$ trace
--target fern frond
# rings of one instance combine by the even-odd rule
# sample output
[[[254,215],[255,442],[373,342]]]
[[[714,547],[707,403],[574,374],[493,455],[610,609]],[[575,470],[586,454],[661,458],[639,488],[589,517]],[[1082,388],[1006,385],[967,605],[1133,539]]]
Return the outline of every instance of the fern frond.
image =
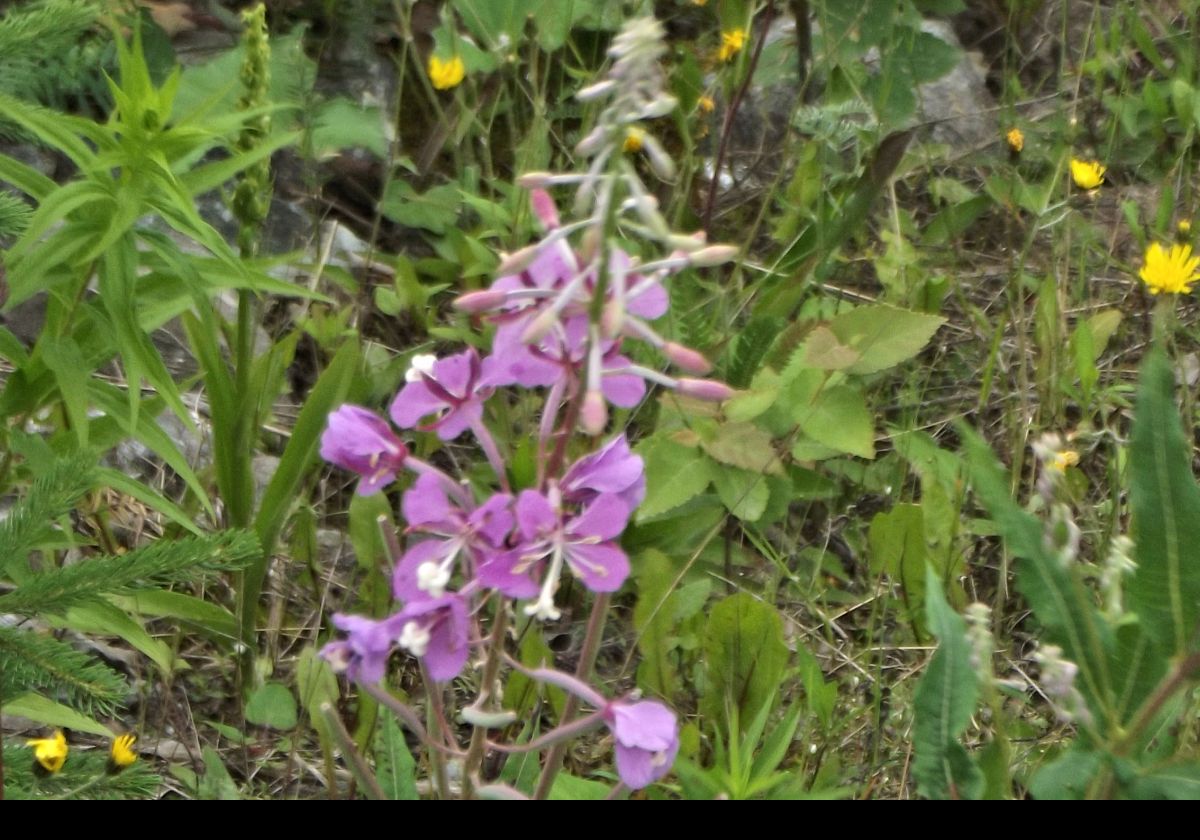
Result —
[[[218,535],[199,537],[191,536],[172,541],[164,540],[119,556],[92,558],[67,567],[49,570],[27,579],[14,591],[0,597],[0,612],[27,615],[46,613],[60,614],[71,607],[90,602],[104,594],[122,594],[194,580],[206,572],[231,571],[243,568],[261,553],[256,537],[248,532],[226,532]]]
[[[121,676],[95,659],[51,637],[10,627],[0,627],[0,704],[32,690],[54,698],[90,715],[110,716],[128,693],[128,685]]]
[[[7,191],[0,191],[0,238],[15,237],[24,231],[33,213],[32,209],[27,203],[17,196]]]
[[[95,456],[82,454],[55,463],[47,472],[35,479],[26,496],[14,505],[5,519],[0,522],[0,563],[7,563],[15,559],[21,559],[51,532],[53,522],[73,510],[77,501],[92,487]]]

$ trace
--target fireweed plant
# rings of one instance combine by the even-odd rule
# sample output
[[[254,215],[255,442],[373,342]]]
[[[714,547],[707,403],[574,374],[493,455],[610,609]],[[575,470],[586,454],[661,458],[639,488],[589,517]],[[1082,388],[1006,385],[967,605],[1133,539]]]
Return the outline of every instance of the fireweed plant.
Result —
[[[471,433],[495,476],[494,492],[483,498],[442,470],[413,456],[389,423],[366,408],[345,404],[330,416],[320,452],[327,461],[359,474],[358,494],[383,491],[405,469],[417,475],[400,504],[411,542],[394,561],[393,592],[401,608],[383,620],[339,614],[332,621],[346,636],[325,646],[323,655],[336,669],[369,689],[425,740],[443,797],[448,794],[446,763],[461,762],[462,795],[518,795],[498,785],[482,786],[481,765],[486,750],[530,752],[548,748],[534,798],[548,795],[569,739],[605,726],[614,736],[617,772],[623,787],[641,789],[668,774],[679,746],[678,719],[665,704],[632,696],[610,699],[589,684],[609,601],[630,574],[630,563],[618,540],[645,494],[644,464],[619,433],[570,464],[566,457],[572,437],[602,438],[609,424],[609,406],[634,407],[655,384],[694,398],[722,401],[733,393],[724,383],[701,378],[711,367],[699,353],[664,339],[649,324],[669,311],[666,280],[685,268],[718,265],[734,257],[735,248],[672,232],[622,148],[631,128],[641,131],[643,152],[656,176],[670,180],[675,166],[660,144],[638,124],[671,113],[677,104],[662,88],[663,31],[657,20],[641,19],[628,23],[608,50],[612,61],[607,77],[579,93],[581,101],[602,103],[596,126],[576,147],[587,170],[568,174],[530,173],[519,180],[545,233],[539,241],[503,258],[491,288],[459,296],[455,307],[496,324],[489,356],[470,348],[443,358],[416,356],[388,412],[395,427],[434,432],[444,442]],[[561,617],[555,596],[568,573],[595,595],[580,663],[574,676],[548,669],[527,670],[504,653],[510,613],[547,621]],[[442,702],[441,687],[473,662],[483,663],[480,695],[461,714],[474,729],[468,746],[461,746],[440,714],[427,734],[414,713],[377,688],[396,648],[420,660],[432,709]],[[485,422],[487,401],[509,387],[545,390],[538,432],[535,485],[517,492],[509,484],[504,453]],[[493,743],[487,733],[515,719],[496,707],[497,677],[506,663],[531,679],[563,689],[569,697],[558,725],[523,746]],[[684,376],[660,372],[633,362],[624,349],[633,341],[648,344]],[[642,261],[619,247],[618,232],[662,247],[667,256]],[[574,187],[573,221],[563,223],[548,189]]]

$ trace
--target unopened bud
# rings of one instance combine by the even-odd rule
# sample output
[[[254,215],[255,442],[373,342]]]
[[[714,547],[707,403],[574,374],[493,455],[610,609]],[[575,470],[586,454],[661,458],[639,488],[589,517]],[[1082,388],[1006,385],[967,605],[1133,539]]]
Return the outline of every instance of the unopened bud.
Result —
[[[737,256],[739,250],[737,246],[726,244],[716,244],[704,247],[691,253],[689,258],[692,265],[696,267],[709,267],[724,264]]]
[[[540,248],[540,243],[536,243],[507,254],[503,254],[496,272],[499,276],[504,276],[518,273],[528,267],[535,259]]]
[[[550,186],[553,182],[553,177],[552,173],[546,172],[532,172],[521,175],[515,180],[518,187],[529,190],[536,189],[543,189]]]
[[[690,373],[701,375],[709,373],[712,369],[711,363],[700,353],[692,349],[676,343],[667,341],[661,350],[670,362],[680,368]]]
[[[735,392],[731,387],[718,381],[686,378],[682,378],[677,381],[677,389],[680,394],[702,400],[714,402],[723,402],[731,398]]]
[[[602,312],[600,324],[602,334],[608,338],[615,338],[620,332],[625,320],[625,308],[620,300],[613,298],[606,302]]]
[[[591,436],[597,436],[602,434],[607,424],[608,416],[607,406],[602,393],[597,390],[589,390],[585,395],[580,412],[580,424],[584,431]]]
[[[521,336],[521,341],[526,344],[536,344],[550,332],[558,321],[558,315],[552,310],[546,309],[531,320]]]
[[[482,290],[464,294],[453,300],[453,306],[459,311],[470,314],[476,314],[491,311],[502,305],[507,300],[507,292],[499,290]]]
[[[532,209],[546,230],[552,230],[559,227],[561,223],[555,203],[549,193],[539,187],[531,190],[530,198]]]

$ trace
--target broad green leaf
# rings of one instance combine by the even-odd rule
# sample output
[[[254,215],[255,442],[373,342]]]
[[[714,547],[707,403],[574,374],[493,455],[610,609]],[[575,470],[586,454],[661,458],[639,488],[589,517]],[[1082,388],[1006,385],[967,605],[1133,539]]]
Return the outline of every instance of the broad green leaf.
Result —
[[[828,326],[842,344],[858,353],[861,358],[847,368],[848,372],[859,374],[873,373],[893,367],[915,356],[924,348],[945,319],[939,316],[916,312],[880,304],[859,307],[835,317]]]
[[[848,384],[828,386],[820,391],[811,404],[799,406],[794,410],[793,418],[803,432],[818,443],[832,449],[870,459],[875,457],[874,439],[875,435],[873,417],[860,390]]]
[[[241,798],[237,787],[216,750],[209,746],[205,746],[202,753],[205,767],[205,774],[200,778],[197,794],[200,800],[237,800]]]
[[[420,799],[415,781],[416,764],[405,739],[405,733],[392,714],[383,714],[375,740],[374,750],[376,765],[376,778],[387,799],[405,801]]]
[[[227,643],[237,642],[237,622],[233,614],[223,607],[184,593],[166,590],[149,590],[129,596],[114,597],[113,601],[139,615],[157,618],[174,618],[197,626],[204,632]]]
[[[932,570],[927,570],[926,616],[929,627],[940,642],[917,687],[914,699],[915,713],[913,775],[923,796],[933,799],[977,799],[982,795],[984,782],[982,772],[959,741],[973,714],[979,697],[978,678],[970,664],[971,651],[964,620],[950,608],[941,591],[941,583]]]
[[[562,771],[556,776],[548,797],[551,800],[567,800],[571,801],[588,800],[594,801],[606,799],[612,790],[613,785],[594,780],[581,778]]]
[[[1154,350],[1143,365],[1130,451],[1131,501],[1138,567],[1126,586],[1129,607],[1137,615],[1141,626],[1166,650],[1180,656],[1200,649],[1200,514],[1200,492],[1191,469],[1192,448],[1186,439],[1173,398],[1174,374],[1163,352]]]
[[[202,535],[203,531],[189,514],[176,504],[146,485],[112,468],[106,467],[97,467],[97,475],[103,484],[126,495],[136,499],[156,511],[162,514],[177,525],[198,536]]]
[[[1190,762],[1157,768],[1138,777],[1129,787],[1131,798],[1140,800],[1155,799],[1182,800],[1200,800],[1200,763]]]
[[[728,466],[718,466],[713,469],[712,481],[722,502],[732,515],[744,521],[753,522],[761,518],[766,509],[770,494],[770,488],[765,476],[759,473]]]
[[[100,635],[112,635],[120,637],[153,661],[165,676],[171,674],[182,662],[177,663],[167,645],[149,634],[141,624],[113,604],[105,602],[96,602],[70,608],[61,621],[54,621],[79,632]]]
[[[113,736],[112,731],[99,722],[68,707],[37,694],[29,693],[5,702],[3,711],[8,715],[25,717],[48,726],[66,728],[99,736],[107,739]]]
[[[68,336],[55,337],[44,334],[40,347],[43,361],[54,375],[69,420],[75,432],[80,448],[87,448],[90,422],[88,415],[88,387],[91,368],[85,361],[83,355],[74,339]]]
[[[777,697],[788,657],[788,650],[783,638],[782,620],[775,608],[745,592],[722,599],[712,608],[705,631],[703,645],[707,674],[701,705],[702,716],[713,722],[726,721],[727,700],[737,708],[739,721],[750,722],[758,711]]]
[[[714,461],[758,474],[782,474],[782,465],[770,434],[757,426],[747,423],[725,423],[718,426],[714,435],[701,439],[701,447]]]
[[[257,688],[251,695],[245,707],[245,715],[247,722],[257,725],[265,726],[278,730],[290,730],[296,726],[298,718],[296,701],[290,689],[280,683],[268,682]]]
[[[656,435],[637,447],[637,452],[644,458],[647,487],[645,499],[636,512],[638,521],[647,520],[678,507],[706,490],[716,469],[715,465],[697,448],[687,447]]]
[[[1030,785],[1030,792],[1034,799],[1043,800],[1082,800],[1093,780],[1106,762],[1106,755],[1076,744],[1052,762],[1038,770]]]
[[[826,326],[817,326],[812,329],[804,346],[802,359],[805,365],[814,369],[829,371],[843,370],[849,368],[861,360],[861,355],[859,351],[841,343],[837,335]]]
[[[779,375],[769,368],[764,368],[755,375],[749,390],[737,393],[734,397],[724,403],[723,408],[726,417],[734,423],[744,423],[760,415],[771,407],[779,396],[781,389]]]

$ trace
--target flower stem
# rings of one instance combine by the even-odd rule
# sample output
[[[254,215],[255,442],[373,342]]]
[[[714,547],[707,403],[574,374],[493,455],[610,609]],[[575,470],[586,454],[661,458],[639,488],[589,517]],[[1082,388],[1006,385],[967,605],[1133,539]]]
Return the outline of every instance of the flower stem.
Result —
[[[480,690],[475,705],[481,708],[491,700],[501,661],[507,624],[508,612],[505,603],[501,601],[496,604],[496,615],[488,645],[488,652],[483,671]],[[476,726],[473,732],[463,767],[463,799],[469,799],[473,797],[479,769],[483,759],[486,739],[486,729],[482,726]]]
[[[586,681],[590,677],[599,649],[611,597],[610,593],[601,593],[596,595],[588,623],[579,661],[575,673],[576,678]],[[547,798],[562,764],[568,746],[564,741],[553,746],[548,754],[533,797],[539,800]],[[570,723],[578,711],[581,700],[574,695],[569,695],[566,700],[560,726]]]

